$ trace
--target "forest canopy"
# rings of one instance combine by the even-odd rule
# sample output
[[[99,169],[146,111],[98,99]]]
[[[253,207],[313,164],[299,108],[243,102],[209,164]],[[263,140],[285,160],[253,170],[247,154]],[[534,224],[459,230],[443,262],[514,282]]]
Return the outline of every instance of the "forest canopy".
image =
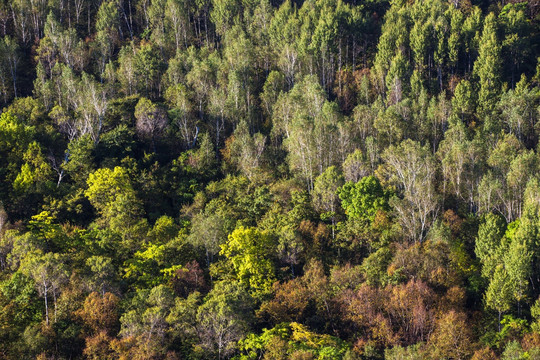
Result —
[[[469,0],[0,0],[0,359],[138,359],[331,360],[376,359],[540,359],[540,2]]]

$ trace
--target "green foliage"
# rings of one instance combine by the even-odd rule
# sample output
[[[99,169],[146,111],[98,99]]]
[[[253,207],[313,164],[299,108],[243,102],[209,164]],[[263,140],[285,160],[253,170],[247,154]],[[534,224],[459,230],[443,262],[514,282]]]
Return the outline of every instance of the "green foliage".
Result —
[[[39,192],[40,188],[47,187],[46,182],[52,177],[52,170],[50,166],[46,161],[39,146],[36,142],[33,142],[28,145],[28,150],[23,154],[23,158],[26,162],[21,168],[20,172],[15,179],[13,186],[15,191],[21,193],[25,192],[28,193],[34,191],[30,187],[34,184]]]
[[[0,116],[0,150],[3,155],[4,161],[9,161],[3,165],[5,166],[14,161],[21,160],[24,152],[29,144],[30,144],[35,133],[35,128],[32,126],[27,126],[18,118],[10,112],[3,112]]]
[[[480,113],[487,116],[494,110],[495,101],[496,97],[500,90],[500,79],[501,59],[500,55],[501,47],[497,37],[497,27],[495,15],[491,14],[486,17],[481,39],[478,58],[474,66],[474,73],[479,79],[479,85],[478,102],[480,109]],[[485,130],[489,132],[496,132],[500,129],[486,117]]]
[[[482,272],[485,274],[492,274],[497,260],[500,255],[499,251],[499,247],[503,238],[506,229],[504,221],[501,216],[500,216],[491,213],[486,215],[484,221],[480,226],[478,232],[478,237],[475,243],[475,251],[476,255],[484,265]]]
[[[337,168],[333,166],[329,167],[315,179],[314,188],[312,193],[313,201],[315,208],[321,212],[327,214],[332,217],[334,216],[337,210],[338,196],[338,190],[344,181],[343,177]]]
[[[16,340],[17,334],[20,336],[24,329],[33,322],[40,321],[42,316],[42,309],[41,305],[33,301],[38,294],[35,289],[35,285],[32,279],[21,272],[17,271],[12,274],[11,277],[3,281],[0,286],[2,313],[2,323],[3,323],[1,336],[5,344],[14,340]],[[12,325],[7,327],[8,323]]]
[[[106,218],[123,217],[131,214],[136,215],[140,209],[139,205],[136,200],[136,195],[126,170],[121,167],[115,167],[113,170],[105,168],[97,170],[89,175],[87,182],[89,188],[85,191],[85,195],[96,209]]]
[[[274,265],[271,259],[274,254],[274,242],[271,236],[254,228],[249,228],[239,227],[230,234],[227,241],[221,247],[220,254],[224,256],[231,261],[238,281],[248,287],[253,295],[257,297],[262,296],[270,292],[272,285],[275,280],[275,272]]]
[[[348,359],[455,359],[538,358],[540,345],[540,235],[539,134],[540,84],[538,9],[534,2],[339,0],[209,0],[51,1],[0,0],[0,228],[0,357],[8,359]]]
[[[196,321],[205,329],[201,336],[202,346],[220,359],[224,355],[230,355],[234,350],[235,342],[242,338],[247,332],[249,324],[252,322],[251,313],[253,301],[242,285],[237,282],[218,282],[204,300],[204,304],[199,307],[196,317]]]
[[[321,359],[336,360],[345,359],[345,355],[349,349],[349,345],[338,338],[327,335],[321,335],[313,332],[303,325],[295,322],[289,323],[282,323],[271,329],[264,329],[260,335],[250,334],[243,340],[239,342],[240,351],[244,354],[235,357],[232,359],[242,360],[256,359],[262,357],[279,359],[293,356],[297,356],[301,353],[305,354],[310,353],[312,358]]]
[[[392,194],[387,190],[383,189],[378,179],[372,175],[362,178],[358,183],[348,182],[339,190],[339,196],[341,200],[343,209],[349,218],[356,218],[373,221],[377,211],[389,211],[389,200]]]
[[[498,265],[496,268],[485,295],[485,301],[487,307],[498,312],[499,316],[499,323],[501,318],[501,314],[510,310],[512,302],[512,284],[510,283],[510,279],[506,270],[502,265]]]
[[[362,264],[362,268],[365,273],[366,278],[366,282],[370,285],[378,285],[376,284],[385,285],[389,281],[389,277],[387,271],[387,269],[392,259],[392,254],[390,250],[386,247],[382,247],[374,252],[364,259]]]

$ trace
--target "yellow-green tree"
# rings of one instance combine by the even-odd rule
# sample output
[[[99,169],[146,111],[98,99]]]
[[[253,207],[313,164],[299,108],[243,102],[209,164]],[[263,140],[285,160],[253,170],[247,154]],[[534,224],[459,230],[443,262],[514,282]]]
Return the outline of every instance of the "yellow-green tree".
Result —
[[[271,259],[274,255],[274,249],[275,245],[271,237],[267,233],[254,228],[246,228],[242,226],[235,230],[229,235],[226,243],[222,245],[220,254],[226,256],[232,263],[237,279],[243,284],[248,287],[252,294],[261,294],[269,293],[275,280],[275,272],[274,265]]]

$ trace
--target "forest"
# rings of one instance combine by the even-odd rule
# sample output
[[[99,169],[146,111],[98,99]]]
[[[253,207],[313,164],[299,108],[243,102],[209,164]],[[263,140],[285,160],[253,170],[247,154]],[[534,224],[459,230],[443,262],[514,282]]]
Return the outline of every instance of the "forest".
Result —
[[[179,360],[373,360],[468,359],[481,360],[540,359],[540,0],[439,0],[0,0],[0,359]]]

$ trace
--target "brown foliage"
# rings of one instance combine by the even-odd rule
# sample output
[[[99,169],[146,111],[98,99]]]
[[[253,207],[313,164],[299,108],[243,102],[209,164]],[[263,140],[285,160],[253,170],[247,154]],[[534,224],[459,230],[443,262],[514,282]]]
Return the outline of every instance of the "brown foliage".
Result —
[[[396,247],[396,251],[392,262],[389,267],[388,271],[391,276],[398,270],[404,276],[408,279],[414,277],[418,273],[418,269],[422,267],[421,244],[415,244],[409,247],[405,244],[398,244]]]
[[[437,300],[436,294],[422,281],[411,280],[407,283],[395,286],[389,285],[384,289],[380,289],[364,284],[360,286],[356,292],[343,293],[341,299],[344,305],[345,313],[344,318],[352,323],[357,333],[366,334],[368,340],[374,340],[378,345],[387,347],[402,344],[408,345],[427,340],[435,325],[435,319]]]
[[[449,209],[444,212],[443,217],[443,222],[449,227],[452,232],[453,236],[457,236],[461,232],[464,221],[464,220],[457,215],[452,209]]]
[[[122,360],[156,360],[165,358],[166,359],[171,358],[172,354],[165,354],[162,344],[157,343],[143,336],[135,337],[131,336],[121,339],[114,339],[111,343],[111,347],[116,353],[115,359]]]
[[[348,325],[351,319],[343,315],[349,307],[353,297],[353,289],[361,282],[356,278],[359,270],[347,265],[341,268],[333,269],[331,277],[326,276],[323,266],[320,261],[311,261],[305,268],[305,272],[303,276],[284,283],[274,283],[274,298],[262,304],[258,313],[258,317],[274,324],[291,321],[304,323],[314,315],[325,320],[325,322],[335,333],[348,334],[352,331],[350,326],[339,328],[335,324],[346,322]]]
[[[92,360],[105,360],[114,359],[114,353],[110,345],[112,338],[107,335],[106,331],[101,331],[96,335],[91,337],[85,338],[86,346],[83,352],[86,358]]]
[[[84,322],[85,327],[89,329],[91,333],[97,334],[103,331],[108,334],[114,334],[116,331],[118,323],[118,311],[117,306],[120,300],[114,294],[106,292],[103,296],[96,292],[92,292],[85,300],[82,308],[74,313]]]
[[[321,258],[324,256],[323,252],[326,247],[331,236],[330,231],[326,225],[322,223],[317,224],[311,221],[307,220],[303,220],[300,224],[298,230],[304,242],[304,248],[309,249],[308,258]]]
[[[337,97],[338,104],[339,104],[341,109],[346,113],[350,113],[356,104],[356,100],[357,88],[355,80],[355,74],[348,68],[337,71],[335,84],[334,91]]]
[[[434,241],[428,240],[421,244],[415,244],[408,247],[405,245],[398,245],[395,254],[394,258],[388,269],[390,276],[397,271],[407,279],[413,279],[418,278],[423,281],[435,286],[442,286],[448,288],[461,285],[462,281],[459,275],[451,261],[451,250],[446,242],[438,241]]]
[[[333,268],[330,274],[330,286],[335,290],[342,291],[346,289],[355,289],[363,283],[364,279],[362,270],[359,266],[354,267],[349,263],[342,266]]]
[[[434,319],[435,295],[425,282],[412,280],[406,284],[388,288],[389,300],[386,306],[392,323],[397,326],[397,332],[402,340],[407,344],[413,344],[421,341],[425,341],[433,329],[434,325]]]
[[[203,272],[199,264],[196,260],[194,260],[186,264],[184,268],[177,270],[176,274],[171,280],[173,288],[176,294],[183,297],[187,297],[191,292],[198,291],[202,293],[206,292],[207,286]]]
[[[455,286],[447,290],[446,294],[439,300],[439,304],[438,309],[439,313],[445,313],[453,309],[457,311],[465,307],[466,294],[464,289],[457,286]]]
[[[346,299],[343,300],[347,307],[345,312],[347,319],[353,322],[356,326],[357,331],[364,330],[372,326],[378,313],[382,311],[381,305],[385,302],[383,296],[379,290],[366,284],[362,284],[354,294],[350,292]]]
[[[313,353],[311,351],[307,350],[298,350],[294,352],[291,355],[290,359],[293,360],[311,360],[315,359],[315,357]]]
[[[531,349],[536,348],[540,348],[540,334],[536,333],[537,332],[533,332],[531,333],[525,334],[521,342],[522,347],[524,351],[528,351]]]
[[[498,358],[493,350],[488,347],[486,347],[476,351],[475,352],[472,357],[471,360],[497,360]]]
[[[341,300],[344,304],[344,320],[349,321],[356,332],[360,334],[365,334],[365,338],[358,339],[357,346],[362,348],[362,344],[373,341],[382,346],[392,346],[398,344],[398,339],[393,329],[390,319],[385,312],[385,305],[387,302],[387,292],[363,283],[356,292],[349,291],[344,293]]]
[[[441,316],[437,321],[436,327],[429,341],[431,352],[433,358],[459,359],[468,359],[472,351],[472,345],[471,341],[472,335],[470,328],[467,324],[467,319],[465,314],[453,310]]]
[[[263,303],[258,313],[259,317],[265,318],[266,320],[276,324],[283,322],[289,322],[293,321],[297,322],[301,322],[302,320],[309,301],[310,295],[306,287],[302,283],[300,278],[297,278],[284,283],[280,283],[276,282],[273,287],[275,296],[272,300]]]

